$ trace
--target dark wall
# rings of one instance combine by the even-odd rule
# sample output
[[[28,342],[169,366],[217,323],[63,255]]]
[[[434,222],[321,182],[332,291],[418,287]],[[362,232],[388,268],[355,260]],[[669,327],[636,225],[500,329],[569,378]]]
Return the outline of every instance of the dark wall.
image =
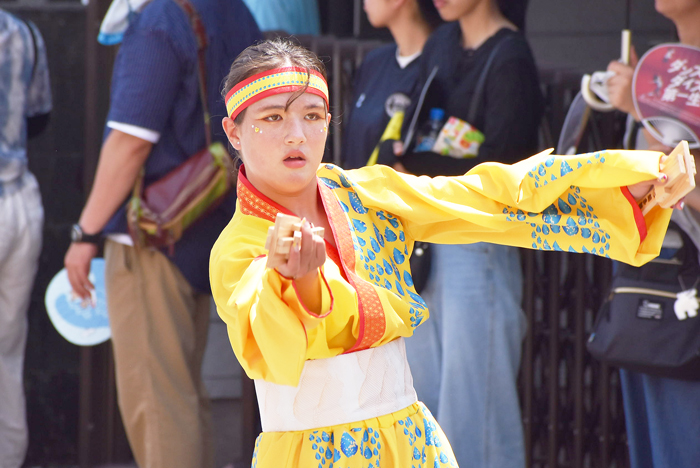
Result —
[[[39,8],[26,8],[14,3],[2,2],[0,7],[34,22],[41,32],[46,44],[53,98],[53,110],[48,128],[40,135],[29,142],[28,152],[30,169],[39,181],[45,212],[44,238],[38,274],[32,295],[29,313],[29,330],[25,366],[25,379],[30,440],[27,463],[32,465],[48,463],[74,464],[77,459],[77,449],[79,365],[79,348],[69,343],[56,333],[46,314],[43,296],[49,281],[63,266],[63,256],[69,244],[68,237],[69,227],[78,217],[83,204],[82,176],[83,172],[84,82],[84,9],[79,2],[48,4]]]
[[[671,22],[663,17],[655,11],[653,1],[569,0],[530,0],[527,16],[527,35],[539,66],[545,68],[567,68],[586,73],[604,69],[610,61],[620,57],[620,31],[628,24],[632,32],[632,40],[638,52],[642,53],[655,44],[674,40],[674,30]],[[629,11],[626,4],[630,4]]]

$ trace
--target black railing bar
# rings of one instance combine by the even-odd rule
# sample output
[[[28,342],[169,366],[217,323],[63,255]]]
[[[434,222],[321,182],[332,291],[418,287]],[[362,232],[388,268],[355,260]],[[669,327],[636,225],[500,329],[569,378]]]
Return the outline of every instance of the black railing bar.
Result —
[[[535,270],[535,252],[530,250],[521,250],[521,256],[524,274],[523,307],[527,322],[527,333],[523,347],[522,374],[523,396],[522,409],[525,449],[526,467],[532,467],[533,447],[533,411],[534,389],[534,364],[533,366],[535,328],[534,311],[534,281],[536,277]]]
[[[584,384],[585,336],[585,303],[584,298],[587,288],[587,279],[585,270],[587,258],[579,254],[573,254],[573,265],[575,270],[574,305],[574,315],[573,319],[575,332],[574,367],[574,398],[575,402],[574,413],[574,427],[573,431],[574,441],[574,467],[579,468],[584,468]]]

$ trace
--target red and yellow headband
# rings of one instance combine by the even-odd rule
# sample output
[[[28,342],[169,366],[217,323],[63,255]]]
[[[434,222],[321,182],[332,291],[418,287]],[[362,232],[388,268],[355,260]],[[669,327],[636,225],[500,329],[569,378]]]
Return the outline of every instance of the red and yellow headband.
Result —
[[[308,80],[307,92],[318,95],[324,99],[327,107],[329,106],[328,89],[326,81],[320,73],[314,70],[309,70],[299,67],[284,67],[269,70],[257,74],[239,83],[227,93],[225,101],[229,117],[234,120],[241,111],[250,105],[268,96],[288,92],[294,92],[305,86]]]

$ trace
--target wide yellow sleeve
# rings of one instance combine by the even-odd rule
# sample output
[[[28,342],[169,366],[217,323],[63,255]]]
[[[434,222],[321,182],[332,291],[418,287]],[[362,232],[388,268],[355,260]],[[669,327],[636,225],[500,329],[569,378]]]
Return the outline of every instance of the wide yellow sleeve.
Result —
[[[307,343],[307,331],[315,327],[331,312],[333,300],[323,273],[319,274],[323,287],[322,311],[319,316],[307,310],[297,294],[293,280],[285,278],[272,269],[266,268],[265,250],[261,242],[265,241],[267,225],[258,230],[239,224],[241,216],[236,215],[229,226],[224,230],[212,249],[210,261],[210,278],[213,295],[219,315],[226,324],[233,350],[246,373],[251,379],[260,379],[284,385],[297,385],[306,359]],[[259,219],[249,219],[247,224],[272,224]]]
[[[537,249],[592,253],[613,258],[634,265],[641,265],[658,255],[672,210],[655,207],[644,217],[625,186],[659,177],[659,152],[645,151],[606,151],[574,156],[554,156],[549,150],[512,165],[485,163],[477,166],[463,176],[430,178],[401,174],[386,166],[374,166],[347,172],[358,195],[365,207],[389,212],[401,220],[409,239],[440,243],[469,243],[482,241]]]

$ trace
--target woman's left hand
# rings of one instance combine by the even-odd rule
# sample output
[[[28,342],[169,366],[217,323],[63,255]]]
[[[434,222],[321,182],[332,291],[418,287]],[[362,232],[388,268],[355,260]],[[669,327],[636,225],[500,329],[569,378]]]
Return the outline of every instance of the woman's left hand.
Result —
[[[668,181],[667,175],[662,173],[658,179],[641,182],[627,186],[635,201],[639,202],[648,194],[652,187],[659,186],[664,186]],[[648,149],[655,151],[659,151],[664,153],[659,162],[660,164],[668,157],[667,154],[671,152],[672,148],[661,145],[659,145]],[[680,199],[673,207],[675,209],[682,209],[684,204],[684,199]]]

